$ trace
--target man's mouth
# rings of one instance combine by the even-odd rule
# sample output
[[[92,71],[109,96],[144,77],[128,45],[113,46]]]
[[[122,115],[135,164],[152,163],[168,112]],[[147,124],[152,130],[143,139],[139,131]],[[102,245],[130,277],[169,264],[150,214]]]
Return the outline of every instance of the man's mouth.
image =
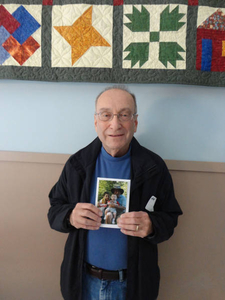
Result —
[[[111,137],[116,137],[114,138],[121,137],[123,136],[123,134],[118,134],[116,135],[108,135]]]

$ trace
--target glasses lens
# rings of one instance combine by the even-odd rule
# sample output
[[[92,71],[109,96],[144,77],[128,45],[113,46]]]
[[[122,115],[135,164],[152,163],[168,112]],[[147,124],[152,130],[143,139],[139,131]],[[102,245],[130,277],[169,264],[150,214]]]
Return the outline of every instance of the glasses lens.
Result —
[[[129,121],[133,118],[133,114],[132,113],[128,111],[129,112],[125,112],[117,114],[117,116],[119,120],[119,121],[124,122]],[[102,112],[98,113],[99,119],[102,121],[109,121],[113,119],[114,114],[112,112],[104,111],[106,112]],[[116,114],[115,115],[116,117]]]
[[[109,121],[112,117],[112,113],[108,112],[103,112],[99,113],[99,119],[102,121]]]
[[[119,115],[119,120],[123,122],[124,122],[128,121],[132,119],[132,114],[129,112],[125,112],[120,114]]]

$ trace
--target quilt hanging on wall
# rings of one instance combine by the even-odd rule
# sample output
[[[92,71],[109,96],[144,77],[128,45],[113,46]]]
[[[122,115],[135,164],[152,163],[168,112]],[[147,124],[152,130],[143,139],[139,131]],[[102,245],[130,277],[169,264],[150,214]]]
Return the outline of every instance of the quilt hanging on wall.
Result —
[[[74,81],[124,83],[171,83],[216,86],[225,86],[225,0],[115,0],[0,0],[0,79],[9,79],[53,81]]]

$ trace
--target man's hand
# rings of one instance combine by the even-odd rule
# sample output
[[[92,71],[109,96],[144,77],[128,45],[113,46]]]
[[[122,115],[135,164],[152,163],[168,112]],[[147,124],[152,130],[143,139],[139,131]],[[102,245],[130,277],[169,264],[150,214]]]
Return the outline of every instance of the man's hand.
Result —
[[[102,211],[92,204],[88,203],[77,203],[70,216],[70,221],[71,225],[78,229],[83,228],[83,229],[94,230],[98,230],[101,224],[101,221]]]
[[[130,212],[122,214],[117,220],[117,225],[121,228],[121,232],[127,235],[139,237],[143,238],[147,236],[153,232],[152,222],[151,221],[148,214],[146,212],[140,211],[138,212]]]

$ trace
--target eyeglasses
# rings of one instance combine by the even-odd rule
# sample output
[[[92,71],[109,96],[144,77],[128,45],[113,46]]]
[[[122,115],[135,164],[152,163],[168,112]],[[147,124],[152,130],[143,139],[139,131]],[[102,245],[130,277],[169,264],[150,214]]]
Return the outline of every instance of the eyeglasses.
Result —
[[[110,121],[115,117],[113,116],[117,116],[120,122],[126,122],[132,120],[134,116],[137,116],[137,113],[132,114],[131,112],[124,112],[116,114],[114,114],[111,112],[106,112],[102,111],[104,112],[95,113],[95,115],[98,115],[99,120],[103,121],[105,122]]]

